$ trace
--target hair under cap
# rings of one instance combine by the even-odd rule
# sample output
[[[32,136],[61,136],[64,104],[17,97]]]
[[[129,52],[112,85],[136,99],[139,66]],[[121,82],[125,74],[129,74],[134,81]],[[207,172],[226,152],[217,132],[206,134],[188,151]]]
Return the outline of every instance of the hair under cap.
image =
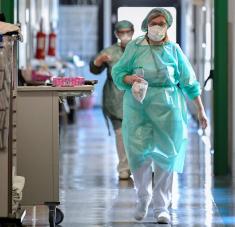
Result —
[[[118,21],[115,25],[115,32],[119,31],[121,29],[129,29],[133,30],[134,28],[134,26],[130,21],[124,20],[120,21]]]
[[[167,24],[168,28],[172,25],[173,19],[172,15],[171,14],[167,9],[163,8],[155,8],[151,10],[147,15],[143,21],[141,26],[141,30],[145,32],[147,32],[148,24],[150,21],[152,19],[156,17],[161,15],[165,17]]]

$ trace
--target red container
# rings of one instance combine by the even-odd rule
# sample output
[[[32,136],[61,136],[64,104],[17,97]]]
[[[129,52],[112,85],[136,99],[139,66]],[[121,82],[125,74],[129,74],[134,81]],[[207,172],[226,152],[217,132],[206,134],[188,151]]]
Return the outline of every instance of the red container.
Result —
[[[59,77],[53,78],[52,84],[54,85],[52,86],[63,87],[74,87],[83,85],[85,81],[84,77],[78,76],[76,77]]]

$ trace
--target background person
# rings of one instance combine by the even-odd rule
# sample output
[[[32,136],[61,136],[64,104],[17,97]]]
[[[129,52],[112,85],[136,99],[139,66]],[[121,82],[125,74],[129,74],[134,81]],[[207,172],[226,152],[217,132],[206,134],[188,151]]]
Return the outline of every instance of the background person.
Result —
[[[132,23],[128,21],[124,20],[116,23],[115,26],[115,35],[120,41],[109,47],[101,51],[95,58],[91,60],[90,65],[90,71],[95,74],[100,74],[103,70],[107,68],[107,78],[104,85],[103,92],[103,112],[108,124],[108,119],[110,120],[114,129],[116,137],[116,144],[119,162],[117,167],[120,179],[124,180],[130,178],[130,172],[126,155],[123,143],[121,128],[123,116],[123,91],[120,91],[113,82],[111,74],[112,67],[119,60],[123,53],[127,44],[132,38],[134,31],[134,27]]]

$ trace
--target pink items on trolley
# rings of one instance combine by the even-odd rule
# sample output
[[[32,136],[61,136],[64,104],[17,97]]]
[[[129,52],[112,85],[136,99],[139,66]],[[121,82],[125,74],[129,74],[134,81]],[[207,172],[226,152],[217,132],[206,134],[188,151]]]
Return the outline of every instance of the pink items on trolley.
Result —
[[[85,81],[84,77],[83,77],[77,76],[79,77],[59,77],[53,78],[52,83],[53,86],[60,87],[72,87],[79,86],[83,85]]]
[[[32,70],[31,79],[33,81],[38,81],[45,82],[46,80],[50,80],[52,76],[53,75],[46,71],[38,71]]]

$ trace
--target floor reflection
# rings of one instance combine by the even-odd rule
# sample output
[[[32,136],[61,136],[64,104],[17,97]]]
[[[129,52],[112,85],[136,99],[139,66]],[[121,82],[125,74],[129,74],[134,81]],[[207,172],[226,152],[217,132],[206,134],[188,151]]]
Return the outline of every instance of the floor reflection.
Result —
[[[234,205],[228,206],[231,202],[229,200],[235,191],[226,191],[225,188],[219,189],[213,187],[214,184],[212,174],[212,156],[207,142],[207,138],[201,139],[198,134],[197,126],[192,120],[190,123],[190,135],[189,148],[185,165],[185,173],[175,176],[173,187],[173,196],[171,213],[172,217],[172,225],[157,225],[153,217],[151,203],[148,215],[141,223],[134,220],[133,216],[136,198],[134,187],[132,178],[128,181],[119,181],[116,171],[117,158],[115,150],[115,145],[114,136],[109,137],[105,124],[102,113],[100,109],[85,111],[79,111],[77,123],[73,125],[68,125],[66,131],[61,130],[60,148],[60,192],[61,204],[60,208],[64,211],[65,218],[61,226],[66,227],[86,227],[90,226],[121,227],[129,227],[176,226],[226,226],[222,223],[226,222],[226,224],[235,223],[233,215],[234,211]],[[47,226],[47,220],[46,210],[40,207],[37,221],[34,220],[35,225],[29,224],[33,222],[29,214],[26,223],[29,226]],[[221,211],[216,204],[224,205],[225,209]],[[217,185],[223,185],[223,182],[217,182]],[[228,208],[233,209],[233,212],[228,212]],[[216,201],[215,197],[221,198]]]

